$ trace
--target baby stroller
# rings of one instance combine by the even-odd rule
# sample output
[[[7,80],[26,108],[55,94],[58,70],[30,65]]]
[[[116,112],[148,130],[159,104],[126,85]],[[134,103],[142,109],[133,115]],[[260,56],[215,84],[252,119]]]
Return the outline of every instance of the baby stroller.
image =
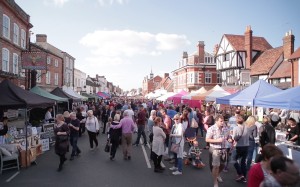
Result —
[[[191,146],[188,153],[188,159],[187,157],[184,161],[185,165],[190,165],[191,163],[194,167],[198,168],[202,168],[206,166],[205,165],[202,161],[201,156],[200,158],[201,153],[200,149],[198,145],[198,143],[195,139],[194,141],[190,141],[188,142],[192,145]]]

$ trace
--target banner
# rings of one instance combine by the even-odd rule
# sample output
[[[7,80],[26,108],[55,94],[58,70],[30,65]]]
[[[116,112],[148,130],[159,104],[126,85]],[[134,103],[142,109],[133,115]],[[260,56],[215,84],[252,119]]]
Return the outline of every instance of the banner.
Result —
[[[22,68],[25,69],[45,70],[46,70],[47,64],[47,53],[43,52],[22,52]]]

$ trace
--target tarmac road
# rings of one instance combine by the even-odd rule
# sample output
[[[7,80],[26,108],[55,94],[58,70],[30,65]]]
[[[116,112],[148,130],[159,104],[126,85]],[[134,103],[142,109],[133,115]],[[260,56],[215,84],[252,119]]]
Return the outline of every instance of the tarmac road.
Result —
[[[150,150],[148,146],[139,145],[138,147],[133,147],[132,160],[123,160],[121,147],[118,148],[115,161],[110,161],[108,153],[104,152],[104,148],[106,141],[106,136],[101,134],[97,137],[100,144],[98,150],[90,151],[89,148],[88,136],[86,132],[79,140],[78,145],[82,151],[81,156],[77,157],[72,161],[66,161],[63,170],[57,173],[59,158],[54,152],[54,147],[37,158],[37,165],[32,165],[26,169],[22,168],[19,173],[14,169],[4,171],[0,178],[0,187],[30,187],[34,186],[51,187],[58,187],[62,186],[67,187],[93,187],[95,186],[106,187],[176,187],[195,186],[212,187],[213,185],[212,178],[209,167],[198,169],[184,165],[183,170],[183,175],[175,177],[169,169],[173,165],[168,162],[162,161],[166,168],[163,173],[153,173],[153,163],[149,162],[149,158]],[[238,183],[234,180],[236,174],[232,164],[228,173],[222,173],[222,177],[225,182],[219,184],[220,187],[233,187],[246,186],[246,184]],[[208,166],[208,150],[203,150],[201,155],[204,163]],[[205,143],[203,138],[199,138],[200,146],[204,147]],[[68,153],[66,158],[70,158],[70,153]],[[135,133],[133,140],[137,137]]]

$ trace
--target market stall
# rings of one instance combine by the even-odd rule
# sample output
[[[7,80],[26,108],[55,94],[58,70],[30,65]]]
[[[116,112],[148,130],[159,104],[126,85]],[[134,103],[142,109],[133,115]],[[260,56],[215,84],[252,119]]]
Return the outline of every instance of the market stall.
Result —
[[[17,147],[20,153],[21,166],[26,167],[33,161],[35,161],[37,155],[41,154],[41,147],[39,135],[41,128],[31,127],[28,122],[27,112],[31,109],[37,107],[47,107],[55,105],[55,100],[49,99],[33,93],[23,89],[15,85],[8,80],[5,80],[0,83],[0,109],[5,111],[8,109],[24,109],[24,121],[17,121],[21,124],[18,126],[14,122],[9,122],[9,129],[7,134],[5,135],[3,143],[10,146]]]

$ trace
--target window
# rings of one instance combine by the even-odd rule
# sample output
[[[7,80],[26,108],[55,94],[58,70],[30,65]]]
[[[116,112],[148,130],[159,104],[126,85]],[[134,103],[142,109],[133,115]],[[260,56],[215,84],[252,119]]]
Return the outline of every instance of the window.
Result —
[[[198,73],[196,71],[194,75],[195,76],[194,83],[198,83]]]
[[[37,83],[41,83],[41,78],[42,74],[41,70],[37,70],[36,81]]]
[[[14,29],[13,38],[13,42],[18,45],[19,45],[19,27],[15,22],[14,24]]]
[[[53,84],[58,85],[58,73],[55,73],[55,83]]]
[[[51,82],[51,72],[47,71],[46,76],[46,84],[50,84]]]
[[[18,74],[19,65],[19,61],[18,63],[19,59],[19,56],[17,54],[13,53],[13,72],[14,74]]]
[[[51,65],[49,64],[51,64],[51,59],[49,55],[47,58],[47,64]]]
[[[230,57],[229,53],[225,53],[227,54],[224,54],[223,59],[223,61],[229,61],[229,57]]]
[[[190,83],[194,83],[194,73],[190,73]]]
[[[205,72],[205,83],[211,83],[212,75],[210,72]]]
[[[218,72],[217,75],[217,83],[221,83],[221,73]]]
[[[10,19],[7,15],[3,14],[3,36],[8,39],[10,39]]]
[[[3,48],[2,51],[2,70],[8,72],[9,72],[9,50],[5,48]]]
[[[21,46],[24,50],[26,47],[26,34],[25,30],[21,29]]]
[[[70,67],[69,66],[69,59],[70,58],[66,57],[66,68]]]
[[[58,61],[59,60],[55,59],[55,67],[58,67]]]
[[[70,59],[69,66],[70,69],[73,69],[73,60]]]

